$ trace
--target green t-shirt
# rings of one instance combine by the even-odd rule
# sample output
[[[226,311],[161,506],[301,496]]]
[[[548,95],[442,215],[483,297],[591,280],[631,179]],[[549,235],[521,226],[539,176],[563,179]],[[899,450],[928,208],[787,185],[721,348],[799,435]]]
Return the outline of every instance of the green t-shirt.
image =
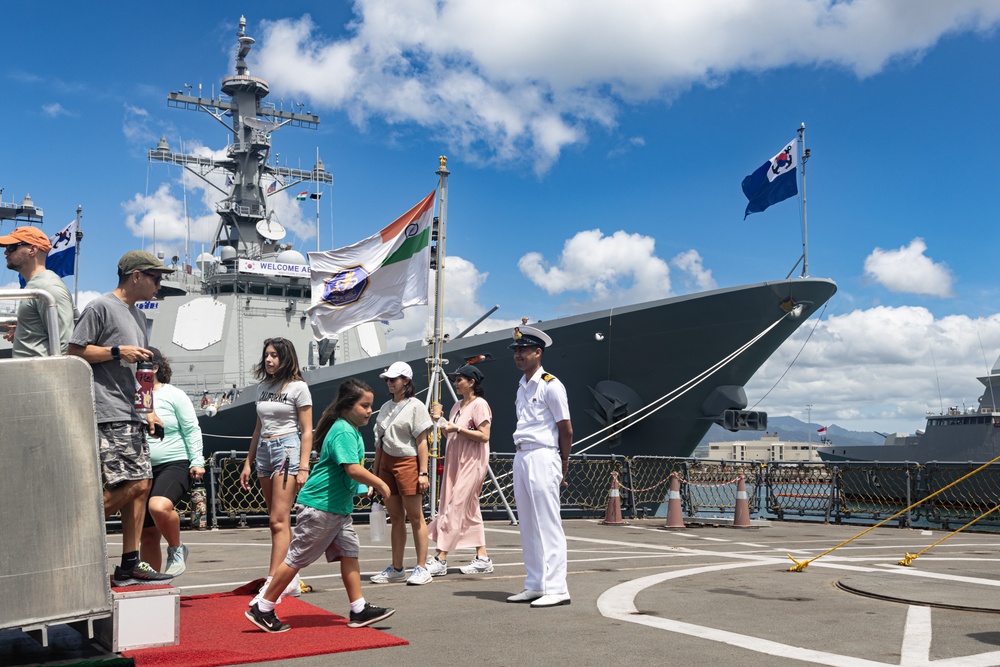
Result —
[[[357,430],[348,420],[338,418],[325,437],[319,461],[312,466],[309,479],[299,493],[296,503],[335,514],[349,515],[353,512],[355,496],[366,491],[368,487],[357,482],[346,474],[343,466],[347,464],[363,464],[365,455],[363,438]]]

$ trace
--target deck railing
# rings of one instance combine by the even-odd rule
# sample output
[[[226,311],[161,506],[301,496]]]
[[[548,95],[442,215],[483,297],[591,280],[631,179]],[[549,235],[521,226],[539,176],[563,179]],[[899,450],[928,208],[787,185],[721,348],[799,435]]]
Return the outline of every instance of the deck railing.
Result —
[[[626,519],[665,517],[671,473],[679,478],[684,521],[711,523],[713,518],[734,516],[736,505],[736,479],[744,477],[751,518],[759,519],[871,525],[914,505],[894,520],[892,526],[955,529],[973,520],[1000,503],[1000,464],[990,466],[935,497],[931,495],[980,466],[972,463],[846,463],[774,463],[643,456],[634,457],[581,455],[571,457],[566,487],[562,491],[564,518],[601,517],[607,506],[612,471],[619,474],[621,511]],[[207,461],[208,527],[262,525],[268,516],[257,476],[252,474],[250,490],[241,488],[239,478],[246,451],[215,452]],[[499,483],[495,486],[487,476],[480,498],[481,509],[490,518],[506,517],[504,499],[515,509],[512,482],[513,454],[491,454],[490,465]],[[981,518],[972,530],[1000,532],[1000,511]],[[194,527],[191,503],[183,501],[177,506],[184,527]],[[356,500],[355,519],[365,521],[371,502],[363,495]],[[117,520],[108,520],[109,530],[118,528]]]

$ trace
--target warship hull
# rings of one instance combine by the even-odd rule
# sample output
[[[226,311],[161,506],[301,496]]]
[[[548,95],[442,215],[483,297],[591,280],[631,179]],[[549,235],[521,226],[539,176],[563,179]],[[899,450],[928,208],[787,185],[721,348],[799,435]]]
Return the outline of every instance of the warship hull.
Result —
[[[743,386],[784,341],[837,290],[831,280],[802,278],[734,287],[535,323],[554,338],[554,346],[543,353],[543,368],[560,378],[567,389],[576,439],[591,454],[689,456],[712,423],[720,420],[723,411],[746,408]],[[445,343],[442,365],[445,374],[471,358],[483,358],[479,365],[486,377],[485,386],[493,414],[491,449],[500,452],[513,451],[511,438],[515,425],[513,400],[520,375],[509,351],[510,332],[506,330],[470,336]],[[413,367],[417,390],[427,390],[431,370],[427,346],[412,346],[403,350],[303,371],[310,386],[316,415],[332,401],[342,380],[356,376],[374,388],[377,404],[389,397],[378,375],[393,361],[405,361]],[[206,453],[222,450],[245,450],[256,421],[253,386],[232,403],[200,417]],[[258,359],[264,337],[297,332],[300,318],[291,315],[251,340],[244,332],[245,346]],[[770,330],[704,380],[684,390],[688,384],[774,325]],[[586,437],[614,423],[613,436],[592,449]],[[174,368],[185,366],[184,355],[177,350]],[[787,312],[790,302],[802,306],[795,316]],[[672,401],[657,400],[673,392],[679,393]],[[171,346],[160,348],[170,357]],[[309,344],[299,336],[297,346]]]

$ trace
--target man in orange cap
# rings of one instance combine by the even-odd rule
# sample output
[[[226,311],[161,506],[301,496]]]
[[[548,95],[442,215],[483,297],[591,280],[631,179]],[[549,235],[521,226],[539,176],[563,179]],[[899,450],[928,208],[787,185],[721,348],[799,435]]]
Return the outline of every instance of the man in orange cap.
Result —
[[[54,298],[57,310],[60,353],[65,354],[74,324],[74,307],[71,296],[63,280],[51,270],[46,269],[46,258],[52,246],[48,237],[36,227],[26,225],[15,228],[10,234],[0,237],[0,244],[3,248],[7,267],[19,273],[25,282],[25,289],[45,290]],[[48,316],[47,303],[42,299],[20,299],[18,304],[16,325],[9,325],[4,338],[13,343],[12,353],[14,357],[44,356],[49,354]]]

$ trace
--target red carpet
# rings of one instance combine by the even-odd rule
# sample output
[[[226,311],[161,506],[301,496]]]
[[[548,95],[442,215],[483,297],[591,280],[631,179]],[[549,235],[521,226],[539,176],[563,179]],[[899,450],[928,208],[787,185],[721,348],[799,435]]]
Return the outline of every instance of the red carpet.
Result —
[[[133,659],[136,666],[205,667],[271,661],[408,644],[407,641],[370,627],[354,629],[348,628],[346,619],[311,605],[295,597],[286,598],[275,608],[279,618],[293,627],[289,632],[275,634],[265,633],[249,622],[244,616],[251,595],[234,592],[180,598],[180,645],[127,651],[121,655]],[[397,619],[392,617],[381,622],[388,625]]]

